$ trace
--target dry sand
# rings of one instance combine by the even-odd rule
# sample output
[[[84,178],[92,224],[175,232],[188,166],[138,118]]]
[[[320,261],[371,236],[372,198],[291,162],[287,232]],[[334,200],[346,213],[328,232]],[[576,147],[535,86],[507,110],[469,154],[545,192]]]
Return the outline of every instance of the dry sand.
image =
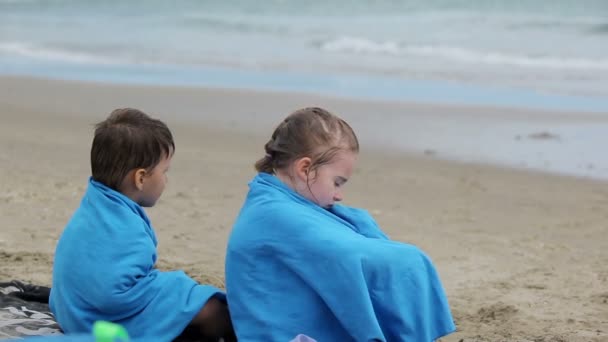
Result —
[[[112,108],[124,106],[138,107],[166,121],[175,133],[177,150],[170,173],[170,185],[155,208],[148,210],[159,238],[160,268],[182,268],[199,281],[223,285],[223,256],[228,233],[247,190],[247,181],[254,175],[252,164],[262,154],[262,146],[277,120],[300,105],[321,105],[345,114],[364,132],[362,139],[374,132],[362,128],[366,112],[390,106],[409,113],[412,107],[440,117],[446,108],[420,105],[360,103],[311,96],[202,89],[135,87],[11,78],[1,78],[0,87],[0,280],[16,279],[50,285],[54,244],[84,191],[89,173],[89,152],[93,124],[106,116]],[[395,151],[380,151],[364,146],[357,171],[349,184],[346,204],[367,208],[392,238],[418,245],[434,259],[449,297],[459,331],[441,341],[608,341],[608,183],[438,160],[430,156],[405,156]],[[489,109],[453,108],[449,113],[481,113]],[[494,110],[492,114],[504,118],[507,110]]]

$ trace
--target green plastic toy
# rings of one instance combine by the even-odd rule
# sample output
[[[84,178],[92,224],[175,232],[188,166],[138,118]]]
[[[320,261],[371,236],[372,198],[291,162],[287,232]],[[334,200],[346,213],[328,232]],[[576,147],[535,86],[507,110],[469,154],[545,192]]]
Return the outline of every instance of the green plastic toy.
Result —
[[[96,342],[127,342],[130,340],[128,334],[126,330],[122,325],[109,322],[105,321],[96,321],[93,326],[93,333]]]

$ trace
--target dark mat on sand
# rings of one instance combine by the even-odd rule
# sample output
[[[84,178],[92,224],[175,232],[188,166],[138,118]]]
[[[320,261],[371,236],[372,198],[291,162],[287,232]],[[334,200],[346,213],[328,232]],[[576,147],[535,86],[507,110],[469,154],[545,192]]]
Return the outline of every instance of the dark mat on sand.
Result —
[[[62,331],[51,313],[48,305],[50,293],[49,287],[28,284],[15,280],[8,282],[0,282],[0,340],[7,339],[20,339],[31,336],[54,335],[62,335]],[[184,335],[178,337],[174,342],[196,342],[201,341],[197,338],[189,337],[185,331]]]
[[[8,282],[0,282],[0,339],[16,338],[29,336],[48,335],[57,335],[62,333],[53,316],[50,312],[48,305],[48,300],[50,292],[50,288],[42,286],[37,286],[23,283],[19,281],[12,281]]]

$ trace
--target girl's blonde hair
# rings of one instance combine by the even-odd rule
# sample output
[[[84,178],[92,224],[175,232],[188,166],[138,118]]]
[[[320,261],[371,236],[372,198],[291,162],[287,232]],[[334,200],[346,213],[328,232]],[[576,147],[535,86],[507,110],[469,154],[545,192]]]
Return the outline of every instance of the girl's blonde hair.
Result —
[[[265,156],[255,163],[255,167],[258,172],[274,174],[275,170],[284,168],[297,159],[309,156],[312,160],[311,171],[322,165],[330,163],[338,151],[349,151],[359,153],[359,145],[357,137],[351,127],[342,119],[324,109],[316,107],[308,107],[296,111],[289,115],[277,126],[270,139],[265,145]]]

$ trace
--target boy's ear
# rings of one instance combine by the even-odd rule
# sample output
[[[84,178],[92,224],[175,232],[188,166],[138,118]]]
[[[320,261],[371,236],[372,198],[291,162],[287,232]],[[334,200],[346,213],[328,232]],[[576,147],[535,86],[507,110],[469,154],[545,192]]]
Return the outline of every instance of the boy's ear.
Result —
[[[146,174],[147,174],[146,170],[142,168],[138,169],[137,168],[133,174],[133,179],[134,183],[133,183],[138,190],[142,191],[143,189]]]
[[[304,181],[305,181],[309,178],[308,177],[312,163],[312,159],[308,157],[304,157],[297,160],[296,161],[294,167],[295,165],[295,176]]]

